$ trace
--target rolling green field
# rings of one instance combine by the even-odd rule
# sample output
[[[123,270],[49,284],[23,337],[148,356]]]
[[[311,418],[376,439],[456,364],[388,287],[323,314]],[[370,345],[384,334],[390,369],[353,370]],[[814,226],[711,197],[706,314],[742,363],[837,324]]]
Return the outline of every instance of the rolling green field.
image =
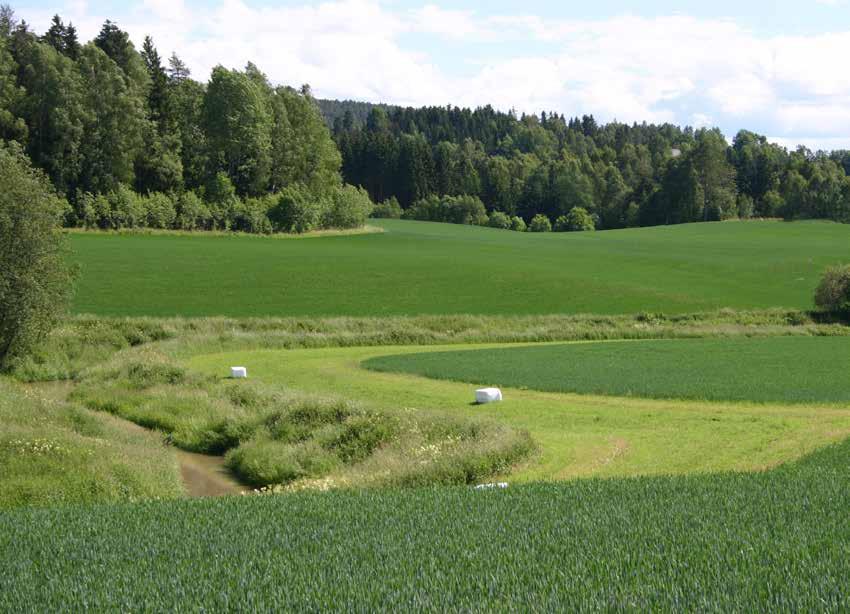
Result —
[[[504,314],[688,312],[721,308],[811,308],[812,292],[824,268],[850,258],[850,226],[830,223],[733,222],[586,233],[533,234],[435,223],[387,220],[379,222],[385,233],[300,239],[224,236],[71,234],[71,243],[82,272],[75,295],[74,312],[103,315],[200,316],[370,316],[416,314]]]
[[[850,441],[822,450],[797,463],[763,473],[582,481],[522,486],[486,491],[461,488],[305,493],[279,496],[12,511],[0,515],[0,610],[192,610],[501,611],[524,610],[759,611],[842,611],[850,608],[850,460]]]
[[[379,371],[412,373],[432,378],[555,392],[679,399],[792,403],[847,403],[850,399],[850,337],[774,337],[766,338],[653,340],[618,343],[595,343],[506,348],[470,351],[430,352],[377,357],[364,362],[365,367]]]

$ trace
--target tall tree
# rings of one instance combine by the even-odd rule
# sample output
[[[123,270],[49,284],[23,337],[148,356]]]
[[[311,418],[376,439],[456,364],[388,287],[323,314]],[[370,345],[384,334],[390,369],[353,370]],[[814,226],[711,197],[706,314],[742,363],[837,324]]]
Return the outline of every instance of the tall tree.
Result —
[[[267,187],[270,173],[272,117],[261,87],[245,73],[217,66],[213,70],[204,98],[202,114],[202,123],[205,134],[212,174],[222,170],[229,176],[240,195],[252,195],[262,193]]]
[[[82,81],[83,101],[86,111],[81,149],[81,187],[90,192],[108,192],[117,188],[120,183],[132,185],[134,180],[134,163],[142,146],[146,117],[143,103],[128,87],[125,76],[118,66],[97,46],[89,44],[82,48],[78,65]]]

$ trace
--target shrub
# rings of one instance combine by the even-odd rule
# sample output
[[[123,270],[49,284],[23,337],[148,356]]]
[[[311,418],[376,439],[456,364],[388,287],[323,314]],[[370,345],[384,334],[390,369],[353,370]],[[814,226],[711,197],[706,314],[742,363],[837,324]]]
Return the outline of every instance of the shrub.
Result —
[[[98,226],[98,220],[97,211],[95,205],[95,196],[88,192],[84,192],[77,190],[74,209],[75,213],[75,225],[79,227],[92,228]]]
[[[555,223],[554,229],[556,232],[589,231],[595,230],[595,223],[592,217],[587,210],[581,207],[573,207],[567,215],[559,216]]]
[[[493,211],[490,215],[488,225],[491,227],[501,229],[509,229],[511,226],[511,219],[504,213],[500,211]]]
[[[145,213],[145,223],[149,228],[162,229],[173,228],[176,217],[176,211],[174,202],[170,196],[162,193],[154,193],[146,197],[140,197],[141,206]]]
[[[268,234],[272,232],[272,225],[268,217],[268,212],[275,204],[276,200],[273,195],[268,195],[256,198],[247,198],[239,203],[235,208],[233,218],[232,229],[238,231],[259,234]]]
[[[511,217],[511,224],[510,229],[514,231],[520,232],[524,232],[527,230],[527,226],[525,222],[522,218],[518,216]]]
[[[441,196],[431,195],[414,203],[404,214],[405,219],[472,225],[487,225],[488,217],[483,203],[478,197],[466,195],[456,196]]]
[[[288,232],[303,233],[319,227],[322,216],[322,212],[326,205],[324,201],[313,196],[305,186],[296,184],[283,189],[277,196],[277,201],[269,211],[268,216],[274,230],[280,232]]]
[[[346,184],[335,189],[330,196],[327,208],[323,211],[322,220],[322,227],[343,229],[360,227],[364,225],[374,206],[366,190],[362,188]]]
[[[531,232],[548,232],[552,230],[552,226],[548,217],[542,214],[536,214],[532,219],[529,225],[528,230]]]
[[[374,218],[399,219],[403,216],[403,211],[396,197],[393,196],[374,206],[370,217]]]
[[[0,148],[0,263],[0,368],[9,368],[14,362],[27,354],[46,336],[58,319],[70,295],[73,270],[68,263],[65,240],[59,230],[60,221],[67,203],[58,197],[47,177],[39,170],[33,169],[29,161],[18,148]]]
[[[850,265],[841,265],[827,269],[815,293],[815,303],[818,307],[827,312],[846,315],[850,315]]]
[[[234,186],[227,174],[219,172],[207,182],[204,189],[203,198],[207,204],[211,215],[212,227],[216,229],[229,229],[233,219],[234,213],[240,203]]]
[[[115,190],[109,193],[106,198],[108,200],[111,212],[111,227],[116,228],[134,228],[144,225],[146,216],[144,206],[140,197],[132,190],[128,187],[122,184]]]
[[[211,228],[212,222],[211,214],[207,206],[195,192],[189,191],[180,195],[176,205],[177,211],[175,223],[176,228],[184,230],[207,229]]]

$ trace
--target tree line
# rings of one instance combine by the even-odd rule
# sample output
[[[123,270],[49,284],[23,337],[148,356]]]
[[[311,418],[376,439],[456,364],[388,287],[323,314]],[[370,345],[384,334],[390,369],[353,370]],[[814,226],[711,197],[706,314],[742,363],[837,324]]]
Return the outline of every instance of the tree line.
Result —
[[[345,181],[365,187],[376,202],[395,199],[406,216],[414,217],[426,198],[467,196],[479,199],[486,210],[519,217],[529,223],[540,215],[553,222],[568,217],[573,210],[591,215],[595,228],[616,228],[755,217],[816,218],[850,222],[850,152],[814,153],[803,147],[791,152],[754,133],[742,129],[729,145],[719,130],[662,125],[611,123],[599,125],[591,115],[569,119],[556,113],[531,115],[498,112],[488,106],[473,110],[454,107],[407,108],[375,106],[365,110],[363,104],[319,100],[342,155],[342,170]],[[377,212],[392,212],[392,206],[380,204]]]
[[[530,115],[499,112],[488,106],[473,110],[454,107],[405,108],[347,101],[315,101],[309,87],[276,86],[251,62],[241,71],[217,66],[205,84],[196,80],[176,53],[164,62],[150,36],[137,51],[126,32],[108,20],[93,41],[80,43],[74,26],[57,17],[40,37],[7,6],[0,7],[0,140],[17,143],[68,202],[65,225],[107,228],[137,227],[239,230],[249,232],[295,231],[361,225],[376,201],[375,215],[485,224],[500,228],[547,230],[601,229],[750,217],[819,218],[850,222],[850,152],[814,153],[802,147],[790,152],[749,131],[740,131],[730,146],[718,130],[650,124],[597,123],[591,115],[570,119],[557,113]]]
[[[365,190],[342,183],[340,154],[307,85],[298,90],[273,84],[250,62],[242,71],[216,66],[207,84],[195,81],[186,65],[175,53],[165,63],[149,36],[137,52],[127,33],[108,20],[91,43],[80,44],[74,26],[55,16],[48,31],[39,37],[6,6],[0,8],[0,138],[5,146],[17,142],[36,167],[42,169],[69,203],[64,218],[66,225],[107,228],[139,227],[194,229],[227,229],[251,232],[294,231],[362,225],[373,206]]]

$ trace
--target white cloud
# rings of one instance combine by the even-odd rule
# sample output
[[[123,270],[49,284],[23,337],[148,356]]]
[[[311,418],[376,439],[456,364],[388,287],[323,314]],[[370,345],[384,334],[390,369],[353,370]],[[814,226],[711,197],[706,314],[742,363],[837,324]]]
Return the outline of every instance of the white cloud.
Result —
[[[258,64],[274,81],[297,85],[309,81],[317,95],[415,105],[434,104],[483,105],[530,112],[546,109],[573,115],[592,113],[603,120],[642,121],[673,121],[703,125],[713,121],[733,127],[756,118],[774,134],[822,139],[850,133],[850,72],[834,68],[850,53],[850,31],[808,36],[765,37],[724,19],[700,19],[683,15],[649,17],[625,16],[602,20],[546,20],[532,14],[486,16],[472,10],[451,10],[429,3],[416,10],[402,10],[377,0],[333,0],[286,7],[256,6],[248,0],[221,0],[202,15],[188,10],[183,0],[139,0],[119,22],[139,44],[145,34],[151,34],[164,57],[175,49],[190,66],[196,77],[204,80],[215,63],[238,68],[250,60]],[[83,0],[71,0],[57,11],[77,25],[83,39],[94,37],[105,17]],[[22,11],[30,23],[48,24],[52,11]],[[437,51],[443,38],[466,55],[447,59]]]

